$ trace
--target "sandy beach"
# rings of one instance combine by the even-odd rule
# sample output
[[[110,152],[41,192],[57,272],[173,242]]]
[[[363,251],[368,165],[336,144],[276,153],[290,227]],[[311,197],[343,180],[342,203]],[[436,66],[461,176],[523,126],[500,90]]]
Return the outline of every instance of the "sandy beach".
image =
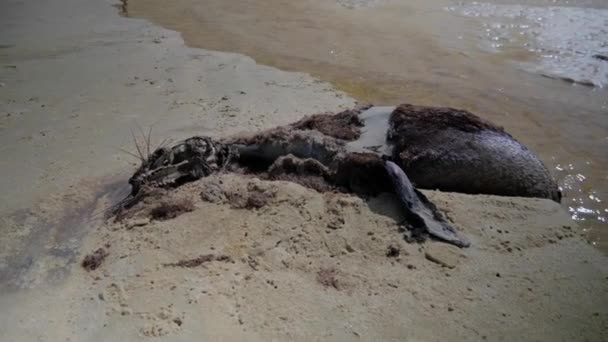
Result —
[[[263,180],[224,172],[162,193],[163,200],[188,201],[192,208],[173,219],[161,220],[149,216],[156,202],[142,203],[123,221],[105,220],[104,211],[130,191],[126,181],[140,162],[124,151],[134,152],[133,137],[152,129],[152,147],[197,135],[225,137],[242,132],[254,132],[295,121],[307,115],[353,107],[357,100],[312,75],[262,65],[246,55],[187,47],[179,34],[140,19],[122,17],[112,1],[60,0],[53,2],[5,1],[0,12],[0,143],[2,149],[0,187],[3,193],[0,210],[0,339],[8,341],[205,340],[491,340],[608,340],[608,257],[588,242],[586,233],[563,207],[549,200],[460,194],[424,191],[454,225],[473,242],[466,250],[433,241],[423,244],[407,243],[400,232],[403,216],[392,194],[365,199],[351,194],[320,193],[291,182]],[[261,192],[272,194],[271,200],[258,208],[240,208],[227,199]],[[93,271],[80,267],[84,258],[102,247],[108,256]],[[219,191],[216,201],[200,197],[209,188]]]
[[[406,103],[431,106],[448,106],[468,110],[504,127],[541,156],[564,192],[564,207],[589,233],[590,240],[608,251],[607,180],[604,170],[608,162],[606,133],[608,129],[608,62],[592,56],[608,54],[604,36],[608,29],[608,4],[601,0],[487,0],[483,1],[429,0],[351,0],[339,1],[313,0],[305,2],[274,0],[244,2],[232,0],[176,0],[167,5],[163,0],[129,0],[125,16],[147,19],[164,27],[180,32],[187,46],[245,54],[252,57],[259,63],[287,70],[306,72],[328,82],[358,100],[379,105]]]

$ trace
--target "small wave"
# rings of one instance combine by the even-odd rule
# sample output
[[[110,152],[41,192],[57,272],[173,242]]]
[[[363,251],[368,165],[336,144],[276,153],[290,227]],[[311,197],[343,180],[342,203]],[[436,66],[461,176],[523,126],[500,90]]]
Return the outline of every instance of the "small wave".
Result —
[[[337,3],[342,6],[348,8],[353,9],[364,8],[368,8],[375,7],[384,3],[384,0],[336,0]]]
[[[536,57],[534,62],[521,62],[524,69],[549,77],[602,88],[608,86],[608,10],[604,9],[573,7],[537,7],[518,5],[500,5],[473,2],[473,3],[449,7],[446,9],[458,15],[481,18],[484,31],[479,35],[481,48],[495,52],[501,52],[511,48],[524,51]]]
[[[554,169],[554,173],[559,180],[560,189],[564,197],[561,201],[566,205],[573,220],[580,221],[596,221],[604,224],[608,223],[608,211],[598,193],[594,190],[586,183],[587,177],[579,172],[577,167],[572,164],[557,164]]]

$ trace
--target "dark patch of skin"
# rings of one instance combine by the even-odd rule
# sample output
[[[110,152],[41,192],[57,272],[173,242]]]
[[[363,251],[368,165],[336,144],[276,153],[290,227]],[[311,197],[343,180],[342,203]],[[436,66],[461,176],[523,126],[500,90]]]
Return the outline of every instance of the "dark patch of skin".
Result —
[[[390,180],[387,176],[382,159],[378,155],[371,153],[348,153],[339,162],[333,181],[337,185],[345,188],[352,192],[369,196],[375,196],[383,192],[392,192],[392,185]]]
[[[268,169],[268,179],[275,180],[291,181],[320,192],[332,191],[336,188],[331,185],[329,180],[330,176],[329,171],[326,167],[316,160],[311,158],[301,159],[291,155],[278,158]]]
[[[316,130],[328,136],[348,141],[352,141],[358,139],[361,134],[361,127],[363,127],[363,123],[359,117],[359,114],[372,106],[369,105],[346,110],[337,114],[329,113],[312,115],[301,120],[291,125],[294,129],[303,130]]]
[[[288,156],[281,157],[272,164],[268,171],[270,177],[277,175],[288,173],[297,173],[313,175],[324,177],[327,175],[328,171],[326,167],[316,160],[311,158],[301,159],[289,154]]]
[[[280,157],[292,154],[300,158],[313,158],[326,165],[332,162],[335,156],[338,152],[342,151],[345,141],[340,139],[332,138],[317,131],[307,130],[296,130],[289,126],[272,129],[249,137],[241,137],[231,140],[227,143],[233,144],[238,155],[238,162],[242,164],[256,164],[259,166],[265,165],[264,170]]]
[[[301,159],[291,155],[281,157],[275,161],[266,173],[261,176],[266,179],[290,181],[321,192],[330,192],[334,191],[345,192],[352,192],[367,196],[375,196],[383,192],[388,192],[392,191],[391,183],[386,174],[382,159],[374,153],[348,153],[338,157],[335,164],[330,169],[312,158]]]
[[[508,135],[503,128],[495,125],[478,117],[473,114],[463,110],[445,107],[436,107],[418,106],[407,104],[402,104],[395,109],[391,115],[390,120],[393,129],[390,133],[392,140],[399,141],[400,137],[405,133],[411,134],[410,130],[415,129],[419,134],[430,135],[438,131],[442,131],[448,129],[453,129],[471,133],[479,132],[484,130],[491,131]]]
[[[501,128],[465,111],[448,108],[441,108],[406,105],[401,105],[391,114],[389,136],[394,145],[393,158],[417,187],[426,189],[475,194],[548,198],[559,202],[561,198],[560,192],[549,171],[538,157]]]

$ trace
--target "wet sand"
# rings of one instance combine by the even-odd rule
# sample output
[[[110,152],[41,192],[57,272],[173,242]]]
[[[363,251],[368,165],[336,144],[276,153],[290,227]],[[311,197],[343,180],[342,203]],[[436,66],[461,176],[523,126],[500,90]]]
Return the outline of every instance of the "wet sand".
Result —
[[[96,4],[66,0],[64,6],[83,14],[66,16],[57,5],[9,2],[2,13],[0,43],[6,47],[0,50],[0,113],[0,144],[4,157],[0,159],[0,187],[8,200],[0,202],[0,212],[5,213],[28,206],[33,200],[77,184],[81,175],[96,177],[119,174],[125,176],[138,161],[124,151],[134,151],[132,132],[140,138],[140,129],[152,128],[152,143],[155,147],[164,139],[175,141],[197,134],[214,135],[267,128],[271,125],[290,122],[303,115],[352,105],[354,101],[331,89],[329,85],[302,74],[281,72],[276,69],[258,65],[250,57],[184,48],[178,33],[156,28],[143,20],[120,18],[110,0]]]
[[[316,1],[298,2],[281,0],[261,1],[209,1],[177,0],[168,5],[159,0],[130,0],[127,7],[127,16],[146,18],[181,33],[188,46],[242,53],[252,57],[259,62],[284,69],[307,72],[326,80],[360,101],[391,105],[406,102],[424,105],[452,106],[472,111],[500,125],[539,154],[551,170],[564,191],[564,207],[587,229],[592,229],[590,239],[608,251],[608,208],[605,204],[608,196],[605,168],[608,163],[608,90],[570,83],[529,72],[521,63],[533,63],[540,57],[512,43],[497,53],[483,49],[486,29],[493,19],[459,15],[458,3],[449,1]],[[526,1],[523,4],[543,9],[549,6],[579,6],[606,10],[605,2],[597,1],[565,2]],[[491,1],[490,5],[512,5],[510,1]],[[531,37],[523,37],[522,45]]]

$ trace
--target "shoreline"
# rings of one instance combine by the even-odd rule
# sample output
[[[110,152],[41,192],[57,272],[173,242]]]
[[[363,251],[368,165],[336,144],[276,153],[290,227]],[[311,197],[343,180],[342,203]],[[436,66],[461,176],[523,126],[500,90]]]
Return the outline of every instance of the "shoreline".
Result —
[[[1,39],[10,43],[19,38],[20,43],[4,51],[4,64],[15,65],[14,69],[4,68],[0,76],[3,84],[1,128],[3,133],[0,139],[6,155],[35,157],[31,158],[5,158],[2,162],[3,175],[0,186],[11,200],[2,203],[0,212],[5,213],[31,205],[34,198],[69,187],[75,174],[100,177],[115,173],[129,173],[124,169],[138,162],[122,150],[133,150],[133,133],[140,139],[140,127],[153,129],[152,144],[156,145],[166,138],[176,141],[196,134],[233,134],[241,131],[267,128],[279,121],[286,123],[303,115],[351,106],[354,102],[341,93],[333,91],[328,85],[302,73],[289,73],[257,64],[250,58],[242,55],[186,48],[178,33],[156,27],[144,20],[120,17],[110,2],[88,3],[76,7],[76,1],[66,0],[64,6],[99,13],[73,17],[57,26],[62,14],[41,23],[25,24],[29,16],[17,17],[5,23],[14,30],[4,30]],[[31,5],[30,10],[54,12],[54,4],[41,8]],[[73,34],[86,23],[92,27],[91,33]]]

